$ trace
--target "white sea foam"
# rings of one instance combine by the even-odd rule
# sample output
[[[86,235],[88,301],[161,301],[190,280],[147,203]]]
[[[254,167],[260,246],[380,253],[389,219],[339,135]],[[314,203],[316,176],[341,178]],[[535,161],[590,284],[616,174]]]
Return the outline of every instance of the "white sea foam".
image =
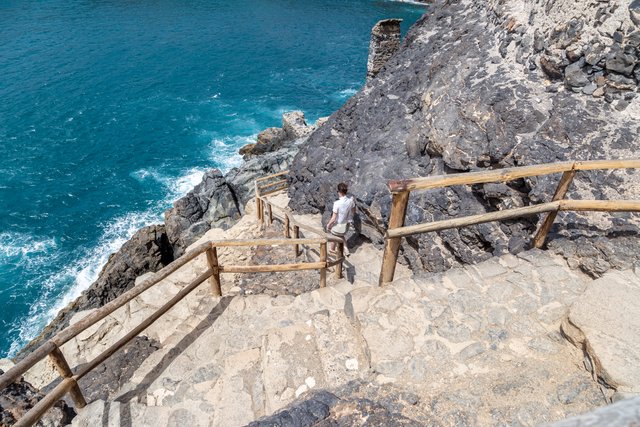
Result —
[[[49,251],[56,248],[56,242],[54,238],[38,238],[22,233],[2,232],[4,233],[0,233],[0,257],[7,258],[13,258],[20,257],[19,263],[31,254],[43,254]]]
[[[151,179],[160,184],[166,189],[167,194],[164,200],[164,204],[167,205],[183,196],[201,182],[204,174],[205,170],[201,168],[192,168],[185,171],[178,177],[168,175],[157,169],[142,169],[133,173],[132,176],[142,182],[148,179]]]
[[[184,171],[177,177],[165,173],[160,169],[149,168],[136,171],[131,175],[141,182],[151,179],[160,184],[166,189],[166,195],[156,208],[141,212],[127,214],[117,218],[104,225],[102,234],[95,247],[79,251],[78,255],[64,261],[56,260],[64,266],[59,271],[45,278],[40,278],[23,285],[27,287],[40,286],[39,299],[33,302],[28,316],[21,322],[11,327],[18,337],[10,344],[9,356],[13,355],[29,341],[36,337],[40,330],[55,317],[57,313],[75,299],[94,282],[111,254],[117,252],[141,227],[161,222],[164,209],[177,199],[183,196],[201,181],[205,170],[201,168],[192,168]],[[0,256],[11,257],[26,256],[36,252],[51,265],[51,258],[55,253],[56,243],[54,239],[39,239],[20,234],[1,233],[0,238]],[[241,164],[242,158],[236,152],[243,145],[254,142],[257,135],[251,135],[211,139],[212,151],[211,159],[221,170],[226,171]]]
[[[357,93],[359,89],[352,87],[351,87],[339,91],[332,94],[332,98],[339,100],[345,100],[351,97]]]
[[[138,229],[151,224],[161,222],[161,214],[150,210],[142,213],[132,213],[119,217],[105,225],[97,246],[80,252],[79,256],[69,261],[56,273],[47,277],[43,280],[39,279],[23,285],[27,287],[40,286],[40,298],[31,305],[29,314],[20,324],[14,325],[13,330],[18,332],[18,338],[11,343],[8,355],[13,355],[26,343],[35,337],[43,327],[55,317],[59,311],[76,298],[96,280],[101,270],[108,260],[109,256],[120,249],[124,243],[132,237]],[[55,299],[55,305],[50,303]]]
[[[231,169],[240,166],[242,163],[242,156],[238,155],[238,150],[244,145],[256,142],[257,134],[252,135],[217,138],[213,138],[211,141],[211,159],[224,174]]]

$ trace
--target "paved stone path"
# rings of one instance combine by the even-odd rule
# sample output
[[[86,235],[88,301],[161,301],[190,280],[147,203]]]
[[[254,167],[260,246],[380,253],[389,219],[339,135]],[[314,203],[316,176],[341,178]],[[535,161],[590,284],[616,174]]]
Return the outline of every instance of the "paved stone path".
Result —
[[[296,295],[271,292],[249,296],[239,277],[223,276],[223,299],[212,298],[206,285],[144,333],[162,345],[145,360],[121,389],[112,394],[109,401],[93,401],[74,421],[74,426],[239,426],[280,411],[295,400],[302,403],[319,390],[337,390],[370,400],[378,396],[396,396],[385,400],[403,425],[535,425],[556,421],[591,410],[606,403],[604,393],[585,368],[583,353],[560,335],[560,326],[572,304],[593,280],[570,269],[562,258],[540,251],[530,251],[518,256],[509,255],[439,274],[414,277],[400,265],[396,282],[383,288],[375,286],[380,265],[380,253],[370,245],[362,245],[348,258],[346,279],[337,280],[330,274],[328,287]],[[75,347],[73,362],[89,356],[98,337],[107,344],[114,341],[151,308],[157,306],[206,267],[202,259],[164,283],[151,295],[141,297],[101,325],[72,343]],[[251,219],[251,204],[243,221],[228,231],[213,230],[203,238],[250,237],[261,234]],[[362,411],[362,404],[342,401],[328,411],[345,417],[350,406]],[[249,261],[250,253],[222,252],[221,260]],[[318,223],[318,217],[306,217],[307,221]]]

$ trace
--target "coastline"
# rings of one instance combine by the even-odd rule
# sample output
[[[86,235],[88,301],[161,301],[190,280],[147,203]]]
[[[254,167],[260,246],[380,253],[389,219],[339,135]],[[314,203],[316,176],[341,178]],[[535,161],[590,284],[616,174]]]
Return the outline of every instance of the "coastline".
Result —
[[[18,361],[48,338],[68,326],[75,313],[100,307],[134,286],[136,277],[157,271],[181,255],[184,249],[212,228],[229,228],[239,220],[244,212],[244,206],[251,197],[254,179],[260,176],[279,172],[287,169],[299,147],[318,126],[325,122],[326,118],[318,119],[314,125],[307,125],[302,111],[283,113],[283,128],[268,128],[256,135],[256,143],[246,145],[238,151],[244,155],[239,165],[224,172],[216,168],[204,171],[201,181],[164,211],[162,223],[149,224],[140,228],[114,252],[110,254],[101,268],[96,280],[65,304],[56,305],[59,309],[35,337],[14,353],[10,360]],[[196,207],[201,202],[206,208]],[[281,131],[274,136],[274,129]]]

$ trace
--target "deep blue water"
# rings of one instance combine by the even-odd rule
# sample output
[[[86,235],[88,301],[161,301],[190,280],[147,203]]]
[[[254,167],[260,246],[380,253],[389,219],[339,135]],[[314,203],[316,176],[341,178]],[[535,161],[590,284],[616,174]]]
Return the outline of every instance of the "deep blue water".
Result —
[[[370,28],[379,18],[404,17],[404,32],[424,11],[424,7],[391,1],[321,0],[151,1],[5,0],[0,2],[0,297],[0,356],[14,353],[60,309],[93,281],[109,255],[140,227],[161,220],[163,210],[198,183],[204,169],[215,167],[227,169],[239,163],[237,149],[254,138],[261,129],[279,124],[282,112],[300,108],[311,122],[338,109],[364,82]]]

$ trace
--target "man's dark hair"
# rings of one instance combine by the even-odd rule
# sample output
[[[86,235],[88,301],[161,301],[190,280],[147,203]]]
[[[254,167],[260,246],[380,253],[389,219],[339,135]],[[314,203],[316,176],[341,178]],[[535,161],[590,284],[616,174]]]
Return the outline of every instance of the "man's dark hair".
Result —
[[[339,183],[337,187],[339,193],[344,194],[346,195],[348,191],[348,187],[347,184],[343,183]]]

